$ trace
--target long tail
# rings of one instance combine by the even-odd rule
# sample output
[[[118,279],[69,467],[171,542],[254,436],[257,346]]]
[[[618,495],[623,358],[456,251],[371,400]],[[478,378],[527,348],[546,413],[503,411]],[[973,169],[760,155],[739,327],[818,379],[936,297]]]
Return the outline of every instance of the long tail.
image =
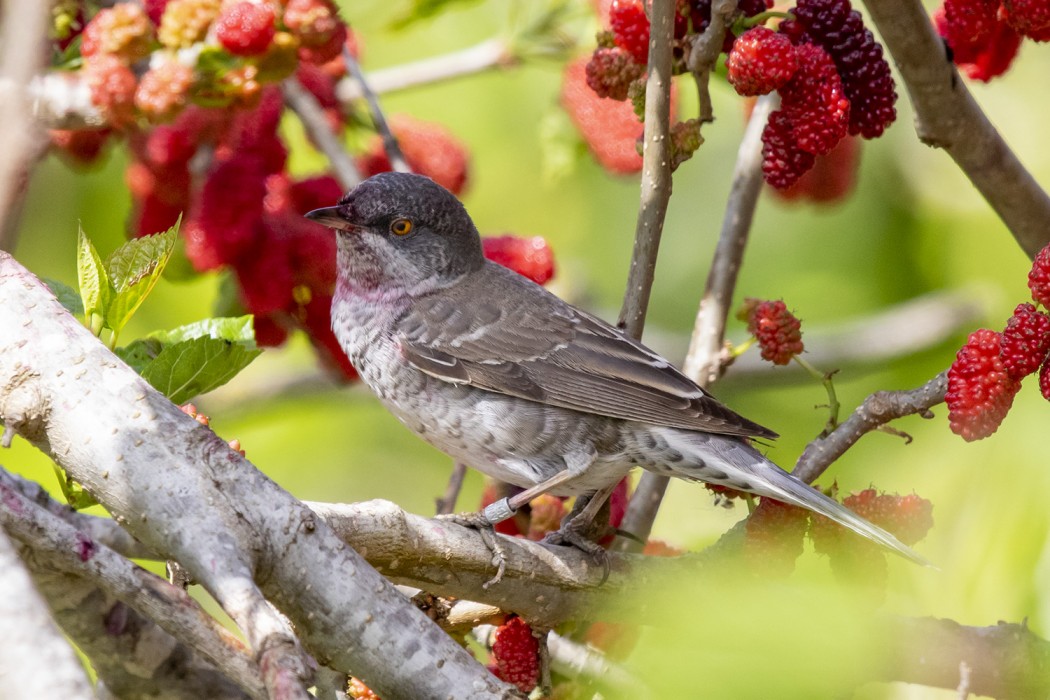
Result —
[[[683,462],[668,464],[679,477],[714,483],[768,497],[818,513],[920,565],[933,566],[929,561],[888,532],[864,519],[841,504],[793,476],[767,459],[751,446],[735,438],[667,429],[663,436],[670,447],[685,453],[687,457]],[[700,458],[695,462],[687,458],[693,454]],[[687,444],[694,449],[682,449]]]

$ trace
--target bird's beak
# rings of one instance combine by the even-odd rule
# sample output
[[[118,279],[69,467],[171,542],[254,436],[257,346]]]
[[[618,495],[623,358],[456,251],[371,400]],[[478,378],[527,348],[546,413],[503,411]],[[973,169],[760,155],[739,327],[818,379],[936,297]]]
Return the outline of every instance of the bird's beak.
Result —
[[[312,210],[305,214],[305,218],[309,219],[332,229],[348,231],[353,230],[354,227],[341,215],[337,207],[326,207]]]

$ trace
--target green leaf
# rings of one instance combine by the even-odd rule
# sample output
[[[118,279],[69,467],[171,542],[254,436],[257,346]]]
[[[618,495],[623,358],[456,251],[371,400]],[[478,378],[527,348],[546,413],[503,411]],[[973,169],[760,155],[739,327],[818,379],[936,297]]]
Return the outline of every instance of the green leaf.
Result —
[[[114,288],[114,298],[106,313],[106,325],[118,334],[154,287],[171,255],[178,233],[181,219],[165,232],[131,240],[123,244],[106,259],[105,266]]]
[[[146,367],[160,354],[164,346],[161,341],[150,338],[136,340],[125,347],[116,348],[113,352],[134,370],[141,375]]]
[[[86,323],[96,335],[100,333],[114,293],[105,267],[95,248],[82,229],[78,228],[78,249],[77,256],[78,284]]]
[[[76,316],[81,316],[84,312],[83,304],[79,294],[76,290],[62,282],[56,280],[45,278],[44,282],[56,297],[60,304],[64,307],[72,314]]]
[[[261,350],[249,348],[244,344],[205,336],[179,342],[166,346],[153,361],[144,368],[142,376],[174,403],[181,404],[196,396],[217,388],[230,380],[260,354]]]
[[[185,325],[171,330],[151,333],[148,337],[167,345],[203,337],[207,337],[241,344],[251,350],[255,349],[253,315],[227,318],[212,318]]]
[[[53,467],[59,482],[62,493],[69,506],[75,510],[81,510],[98,504],[97,500],[77,482],[70,478],[66,472],[55,463]]]

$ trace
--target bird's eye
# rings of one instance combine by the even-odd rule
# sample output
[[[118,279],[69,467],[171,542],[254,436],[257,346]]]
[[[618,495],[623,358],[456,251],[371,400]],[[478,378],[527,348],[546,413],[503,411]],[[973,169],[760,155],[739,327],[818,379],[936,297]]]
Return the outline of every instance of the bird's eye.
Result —
[[[413,224],[409,219],[403,218],[396,218],[390,225],[390,231],[396,235],[403,236],[411,232],[413,228]]]

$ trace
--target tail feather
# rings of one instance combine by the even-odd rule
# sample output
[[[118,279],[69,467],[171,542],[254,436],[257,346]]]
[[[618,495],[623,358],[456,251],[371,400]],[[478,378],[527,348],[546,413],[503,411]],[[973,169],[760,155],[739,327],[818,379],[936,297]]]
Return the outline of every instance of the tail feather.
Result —
[[[715,483],[762,496],[768,497],[818,513],[915,563],[925,566],[933,566],[930,562],[891,534],[861,517],[833,499],[788,473],[766,458],[750,445],[736,438],[669,429],[662,434],[669,446],[688,456],[695,456],[695,461],[690,459],[671,465],[676,474],[684,478]]]
[[[769,461],[755,466],[755,472],[762,472],[765,487],[772,493],[764,494],[783,502],[802,507],[827,517],[839,524],[891,550],[909,560],[923,566],[934,566],[928,560],[898,540],[895,536],[858,515],[840,503],[794,477]]]

